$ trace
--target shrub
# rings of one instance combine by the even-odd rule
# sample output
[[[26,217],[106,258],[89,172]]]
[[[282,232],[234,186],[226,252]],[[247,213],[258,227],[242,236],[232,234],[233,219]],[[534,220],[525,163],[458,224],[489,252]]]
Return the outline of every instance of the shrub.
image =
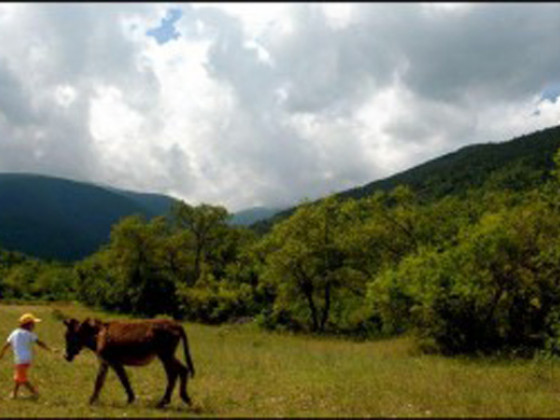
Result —
[[[464,230],[459,236],[457,245],[442,252],[432,249],[424,249],[404,259],[397,267],[386,270],[369,286],[368,301],[380,316],[387,331],[398,332],[413,327],[423,337],[434,340],[441,350],[448,353],[475,352],[487,352],[499,349],[526,349],[543,348],[545,342],[554,343],[558,336],[557,317],[553,315],[560,309],[560,286],[556,280],[558,276],[558,259],[553,259],[560,254],[560,217],[543,205],[535,203],[484,216],[479,223]]]
[[[237,318],[243,317],[251,314],[248,302],[251,302],[252,293],[252,289],[250,285],[243,283],[235,285],[224,280],[217,280],[209,273],[204,272],[196,286],[190,287],[186,285],[180,285],[177,289],[177,296],[180,313],[190,320],[213,324],[231,321]]]

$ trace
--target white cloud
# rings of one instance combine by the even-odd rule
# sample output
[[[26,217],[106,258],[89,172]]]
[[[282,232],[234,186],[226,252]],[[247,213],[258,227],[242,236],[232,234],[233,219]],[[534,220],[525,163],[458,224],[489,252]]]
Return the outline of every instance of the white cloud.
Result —
[[[205,2],[203,3],[193,3],[192,6],[197,10],[201,8],[211,8],[220,10],[242,21],[247,38],[255,40],[272,26],[286,22],[290,19],[290,10],[294,7],[298,7],[298,5],[286,3],[238,2]]]
[[[320,3],[320,4],[327,19],[328,24],[335,29],[342,29],[346,27],[351,24],[353,7],[352,3],[346,2],[342,3],[328,2],[326,3]]]
[[[0,39],[11,39],[0,48],[0,171],[30,171],[110,184],[119,187],[172,194],[193,203],[207,202],[226,205],[231,211],[255,205],[282,206],[370,182],[473,142],[502,140],[560,123],[560,100],[540,99],[544,88],[560,83],[557,38],[560,16],[559,5],[467,4],[253,3],[32,4],[0,4]],[[160,45],[145,32],[159,26],[170,9],[180,9],[183,15],[174,25],[180,36]]]
[[[67,108],[76,100],[77,94],[76,90],[71,86],[67,84],[57,85],[54,92],[55,101],[63,108]]]

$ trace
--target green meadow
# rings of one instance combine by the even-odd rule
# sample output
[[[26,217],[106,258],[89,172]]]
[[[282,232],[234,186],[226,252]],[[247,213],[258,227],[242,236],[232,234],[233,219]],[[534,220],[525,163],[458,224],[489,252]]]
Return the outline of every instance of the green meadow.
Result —
[[[356,342],[327,338],[263,332],[251,324],[212,326],[185,324],[197,373],[187,386],[194,403],[190,408],[181,402],[176,391],[171,404],[163,410],[154,408],[165,387],[165,375],[158,360],[148,367],[127,368],[137,399],[132,405],[126,404],[125,394],[114,372],[110,372],[98,403],[92,407],[86,402],[92,390],[98,362],[92,352],[85,350],[71,363],[63,359],[63,353],[49,353],[39,348],[35,348],[35,361],[29,377],[38,387],[42,396],[37,400],[28,399],[23,388],[19,400],[8,399],[12,386],[12,354],[7,354],[0,362],[0,416],[5,417],[214,417],[316,417],[364,417],[368,416],[401,417],[475,416],[486,417],[516,416],[531,417],[558,416],[560,412],[560,370],[558,364],[547,360],[447,358],[419,353],[412,338],[404,337],[368,342]],[[60,320],[60,312],[83,320],[87,315],[112,320],[116,316],[95,312],[74,304],[53,304],[41,306],[0,305],[0,334],[2,341],[17,324],[17,318],[24,312],[31,311],[43,319],[36,330],[41,339],[56,349],[64,349],[64,327]]]

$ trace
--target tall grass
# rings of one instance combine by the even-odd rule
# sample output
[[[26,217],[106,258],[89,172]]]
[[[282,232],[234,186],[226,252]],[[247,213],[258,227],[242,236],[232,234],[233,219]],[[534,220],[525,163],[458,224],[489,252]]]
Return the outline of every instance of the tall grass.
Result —
[[[93,385],[98,363],[92,352],[85,350],[70,364],[59,354],[50,354],[37,347],[30,378],[39,388],[42,397],[36,401],[24,398],[14,401],[7,399],[12,386],[12,357],[8,354],[0,363],[0,417],[171,417],[177,416],[258,417],[367,417],[371,416],[398,417],[479,416],[483,417],[520,416],[526,417],[559,416],[560,372],[556,363],[548,361],[471,359],[451,358],[420,354],[411,339],[405,338],[361,343],[332,339],[265,333],[250,325],[212,327],[193,324],[186,325],[197,374],[187,385],[194,404],[191,408],[181,402],[176,391],[169,407],[161,411],[154,407],[164,391],[165,377],[161,364],[156,361],[146,367],[127,369],[138,400],[130,405],[126,404],[125,394],[115,374],[110,372],[98,403],[92,407],[87,404]],[[17,323],[17,317],[30,310],[44,320],[36,329],[37,334],[52,347],[64,349],[64,327],[60,321],[60,312],[82,319],[88,316],[97,316],[103,319],[116,318],[74,305],[54,304],[50,306],[0,305],[0,340],[4,340]]]

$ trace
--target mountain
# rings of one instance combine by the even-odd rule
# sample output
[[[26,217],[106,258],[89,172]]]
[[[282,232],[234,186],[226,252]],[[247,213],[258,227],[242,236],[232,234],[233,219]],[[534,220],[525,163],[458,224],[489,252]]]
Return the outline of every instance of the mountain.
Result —
[[[461,193],[470,188],[480,187],[490,179],[510,178],[518,183],[517,188],[529,187],[535,182],[540,182],[549,176],[550,171],[554,166],[553,157],[560,147],[560,125],[530,134],[518,137],[506,142],[469,145],[457,151],[432,160],[390,177],[339,193],[338,196],[359,198],[369,195],[378,190],[388,191],[400,184],[408,185],[425,199],[437,199],[449,194]]]
[[[169,197],[165,195],[152,193],[143,193],[121,190],[111,187],[102,187],[122,196],[135,202],[153,214],[160,215],[167,213],[175,199]]]
[[[336,195],[343,198],[361,198],[379,191],[389,191],[398,185],[409,185],[423,201],[436,200],[450,194],[462,194],[469,189],[482,187],[523,189],[530,188],[547,179],[550,175],[550,171],[554,166],[553,158],[560,146],[560,125],[515,138],[506,142],[474,144],[462,148],[457,151],[447,154],[386,178],[379,180],[348,190],[340,192]],[[297,206],[278,213],[272,217],[255,223],[250,227],[260,233],[265,233],[276,223],[288,217],[296,211]]]
[[[248,226],[261,220],[267,219],[271,217],[275,214],[281,211],[281,209],[276,209],[261,207],[256,207],[242,210],[233,214],[229,224],[236,225]]]
[[[58,178],[27,174],[0,174],[0,248],[22,252],[36,257],[69,261],[80,259],[94,252],[103,244],[108,242],[111,226],[127,215],[139,214],[149,218],[166,213],[175,200],[164,195],[139,193]],[[550,176],[550,170],[554,167],[553,156],[560,147],[560,125],[500,143],[487,143],[471,145],[396,174],[337,194],[344,198],[358,198],[368,196],[379,190],[388,191],[400,184],[408,185],[425,201],[436,200],[448,194],[461,194],[471,188],[524,189],[537,185]],[[233,215],[231,224],[248,225],[256,231],[263,233],[269,230],[273,224],[291,215],[298,207],[280,211],[261,207],[244,210]]]
[[[0,174],[0,248],[19,251],[36,257],[71,261],[80,259],[94,252],[103,244],[108,242],[111,226],[124,217],[138,213],[149,219],[158,215],[165,214],[175,199],[161,195],[138,193],[53,177],[29,174],[6,174]]]

